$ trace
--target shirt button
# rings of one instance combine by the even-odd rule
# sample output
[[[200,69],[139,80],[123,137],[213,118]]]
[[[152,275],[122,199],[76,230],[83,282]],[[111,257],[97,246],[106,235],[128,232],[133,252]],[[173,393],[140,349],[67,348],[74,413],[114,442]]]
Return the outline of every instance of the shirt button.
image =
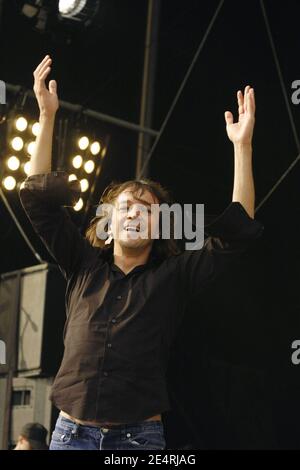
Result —
[[[123,297],[120,295],[119,295],[117,296],[117,300],[119,300]]]
[[[106,371],[103,372],[104,376],[108,377],[106,376],[108,376],[108,372]]]
[[[112,346],[111,342],[110,344],[109,342],[107,345],[108,348],[111,348]]]
[[[117,320],[114,318],[111,320],[112,323],[116,323]]]

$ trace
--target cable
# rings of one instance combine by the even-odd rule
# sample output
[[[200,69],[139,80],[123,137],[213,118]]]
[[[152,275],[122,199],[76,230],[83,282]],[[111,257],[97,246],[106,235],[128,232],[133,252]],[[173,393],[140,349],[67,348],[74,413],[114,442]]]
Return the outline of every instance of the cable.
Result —
[[[4,204],[10,215],[18,229],[21,235],[24,239],[29,248],[32,252],[35,257],[40,264],[43,264],[47,261],[43,261],[39,254],[36,252],[33,246],[26,235],[18,221],[5,196],[1,188],[0,189],[0,196],[3,201]]]
[[[268,35],[277,71],[287,110],[290,122],[296,145],[298,151],[298,155],[296,158],[273,186],[257,207],[256,206],[255,213],[256,213],[268,199],[275,190],[281,183],[288,174],[300,159],[300,145],[298,136],[294,120],[292,114],[289,101],[285,87],[283,77],[280,66],[272,35],[266,11],[264,3],[264,0],[260,0],[260,4]]]
[[[103,92],[108,85],[119,77],[123,72],[122,66],[116,71],[109,76],[107,76],[107,80],[104,84],[100,84],[86,99],[82,104],[85,108],[91,100],[95,100],[95,96],[99,93],[103,93]],[[172,23],[168,24],[166,31],[160,33],[159,43],[162,44],[166,39],[171,31],[175,28],[175,32],[179,22],[182,22],[188,14],[195,9],[195,5],[189,5],[189,9],[183,12],[181,11]],[[136,60],[136,56],[132,55],[126,62],[128,69],[134,64]],[[148,48],[150,48],[157,43],[158,43],[158,39],[152,39],[147,45]]]
[[[288,168],[274,185],[264,198],[262,200],[259,205],[255,208],[255,213],[258,211],[265,202],[271,195],[275,190],[281,183],[283,180],[296,164],[299,160],[300,158],[300,154],[298,154],[298,155]]]
[[[65,109],[71,112],[78,113],[82,113],[83,116],[92,117],[90,118],[110,123],[117,126],[135,131],[142,132],[154,136],[158,135],[158,131],[151,129],[145,128],[137,124],[121,119],[90,109],[83,108],[81,105],[71,103],[63,100],[59,100],[59,105],[61,109]],[[19,85],[15,85],[6,83],[6,90],[12,93],[19,93],[21,89],[25,91],[27,96],[30,98],[36,99],[34,92],[31,90],[25,90]]]
[[[176,95],[166,116],[164,120],[152,147],[148,155],[147,156],[143,166],[138,176],[138,179],[141,179],[146,168],[150,160],[164,130],[167,124],[177,102],[180,96],[191,73],[200,53],[204,46],[208,36],[214,24],[222,6],[223,6],[224,0],[221,0],[211,20],[202,40],[201,41],[199,46],[193,59],[183,80]]]
[[[260,0],[260,4],[261,6],[262,12],[266,27],[275,63],[284,99],[286,105],[289,118],[297,149],[298,153],[300,153],[300,144],[296,128],[292,114],[289,99],[285,87],[282,73],[279,62],[278,57],[274,43],[270,27],[266,11],[264,4],[264,0]]]

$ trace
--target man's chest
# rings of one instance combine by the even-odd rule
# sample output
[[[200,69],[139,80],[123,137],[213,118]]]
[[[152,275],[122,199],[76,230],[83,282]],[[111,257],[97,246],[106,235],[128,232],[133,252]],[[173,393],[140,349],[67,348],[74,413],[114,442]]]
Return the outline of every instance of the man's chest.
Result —
[[[114,318],[118,321],[131,320],[142,321],[147,323],[150,319],[154,320],[156,316],[162,320],[170,312],[174,312],[180,303],[180,292],[175,273],[156,270],[139,271],[125,275],[117,271],[106,269],[96,273],[86,270],[79,275],[67,298],[68,314],[72,316],[73,320],[106,322]]]

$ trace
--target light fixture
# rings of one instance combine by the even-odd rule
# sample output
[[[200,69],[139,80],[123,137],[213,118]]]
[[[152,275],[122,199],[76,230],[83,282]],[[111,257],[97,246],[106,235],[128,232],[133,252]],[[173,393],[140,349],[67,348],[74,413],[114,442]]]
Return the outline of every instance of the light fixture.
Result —
[[[14,137],[11,142],[11,145],[14,150],[18,151],[22,150],[22,149],[24,145],[23,139],[20,137]]]
[[[15,171],[19,168],[20,164],[20,160],[15,156],[12,156],[8,158],[7,162],[7,166],[10,170]]]
[[[99,8],[100,0],[59,0],[58,7],[60,17],[64,19],[71,20],[83,23],[84,25],[88,25],[92,20]]]
[[[82,198],[80,198],[74,207],[75,212],[76,211],[80,211],[81,210],[83,206],[83,202]]]
[[[100,150],[101,150],[101,146],[99,142],[97,141],[96,141],[92,143],[90,147],[90,152],[91,150],[92,155],[96,155],[99,154]]]
[[[25,173],[28,175],[30,170],[30,161],[29,161],[25,163],[23,168]]]
[[[29,18],[33,18],[37,15],[39,11],[39,7],[35,4],[31,4],[27,2],[23,5],[21,12],[22,11],[23,14]]]
[[[93,172],[95,167],[95,164],[93,160],[88,160],[84,165],[84,170],[89,174]]]
[[[15,121],[15,126],[17,130],[21,132],[25,131],[28,125],[28,123],[26,119],[22,116],[19,116]]]
[[[60,0],[59,3],[59,11],[62,16],[68,17],[72,17],[77,15],[84,8],[86,4],[86,0]]]
[[[28,0],[24,2],[23,1],[23,5],[21,9],[22,14],[28,18],[32,23],[37,31],[44,33],[48,28],[48,24],[49,20],[53,15],[56,16],[58,15],[58,11],[56,2],[51,1],[47,0]]]
[[[78,145],[81,150],[86,150],[89,145],[89,141],[88,137],[84,136],[82,136],[82,137],[78,139]]]
[[[73,158],[72,162],[73,166],[77,169],[81,167],[83,160],[81,156],[82,155],[77,155]]]
[[[87,191],[87,190],[89,187],[89,183],[87,179],[85,178],[81,180],[80,179],[81,191],[83,192]]]
[[[34,28],[41,33],[45,33],[55,30],[59,31],[61,22],[68,24],[74,29],[81,27],[86,27],[91,24],[99,9],[100,4],[100,0],[17,0],[21,4],[19,8],[20,12],[30,21]]]
[[[27,146],[27,151],[30,156],[32,156],[35,148],[36,143],[34,142],[36,141],[32,141],[28,143]]]
[[[31,128],[32,134],[36,137],[37,137],[40,129],[40,124],[39,122],[35,122],[32,126]]]
[[[3,182],[3,186],[8,190],[12,190],[14,189],[16,185],[16,181],[14,177],[10,176],[8,176],[4,178]]]

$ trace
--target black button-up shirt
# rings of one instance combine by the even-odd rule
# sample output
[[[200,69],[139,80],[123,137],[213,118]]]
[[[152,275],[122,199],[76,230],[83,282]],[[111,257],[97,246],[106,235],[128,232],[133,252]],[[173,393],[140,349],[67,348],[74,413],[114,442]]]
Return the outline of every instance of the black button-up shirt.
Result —
[[[72,205],[79,196],[74,182],[69,183],[66,172],[53,172],[28,177],[20,194],[22,204],[35,230],[57,262],[67,282],[66,297],[66,311],[67,317],[64,332],[65,349],[62,363],[52,387],[51,397],[57,407],[79,419],[127,423],[140,421],[170,409],[166,380],[166,372],[170,347],[182,318],[187,304],[192,297],[200,294],[249,244],[261,234],[263,225],[250,217],[239,202],[232,202],[219,217],[205,229],[209,236],[200,250],[193,250],[159,261],[151,256],[146,264],[136,267],[126,275],[115,265],[112,250],[93,247],[80,233],[63,206]]]

